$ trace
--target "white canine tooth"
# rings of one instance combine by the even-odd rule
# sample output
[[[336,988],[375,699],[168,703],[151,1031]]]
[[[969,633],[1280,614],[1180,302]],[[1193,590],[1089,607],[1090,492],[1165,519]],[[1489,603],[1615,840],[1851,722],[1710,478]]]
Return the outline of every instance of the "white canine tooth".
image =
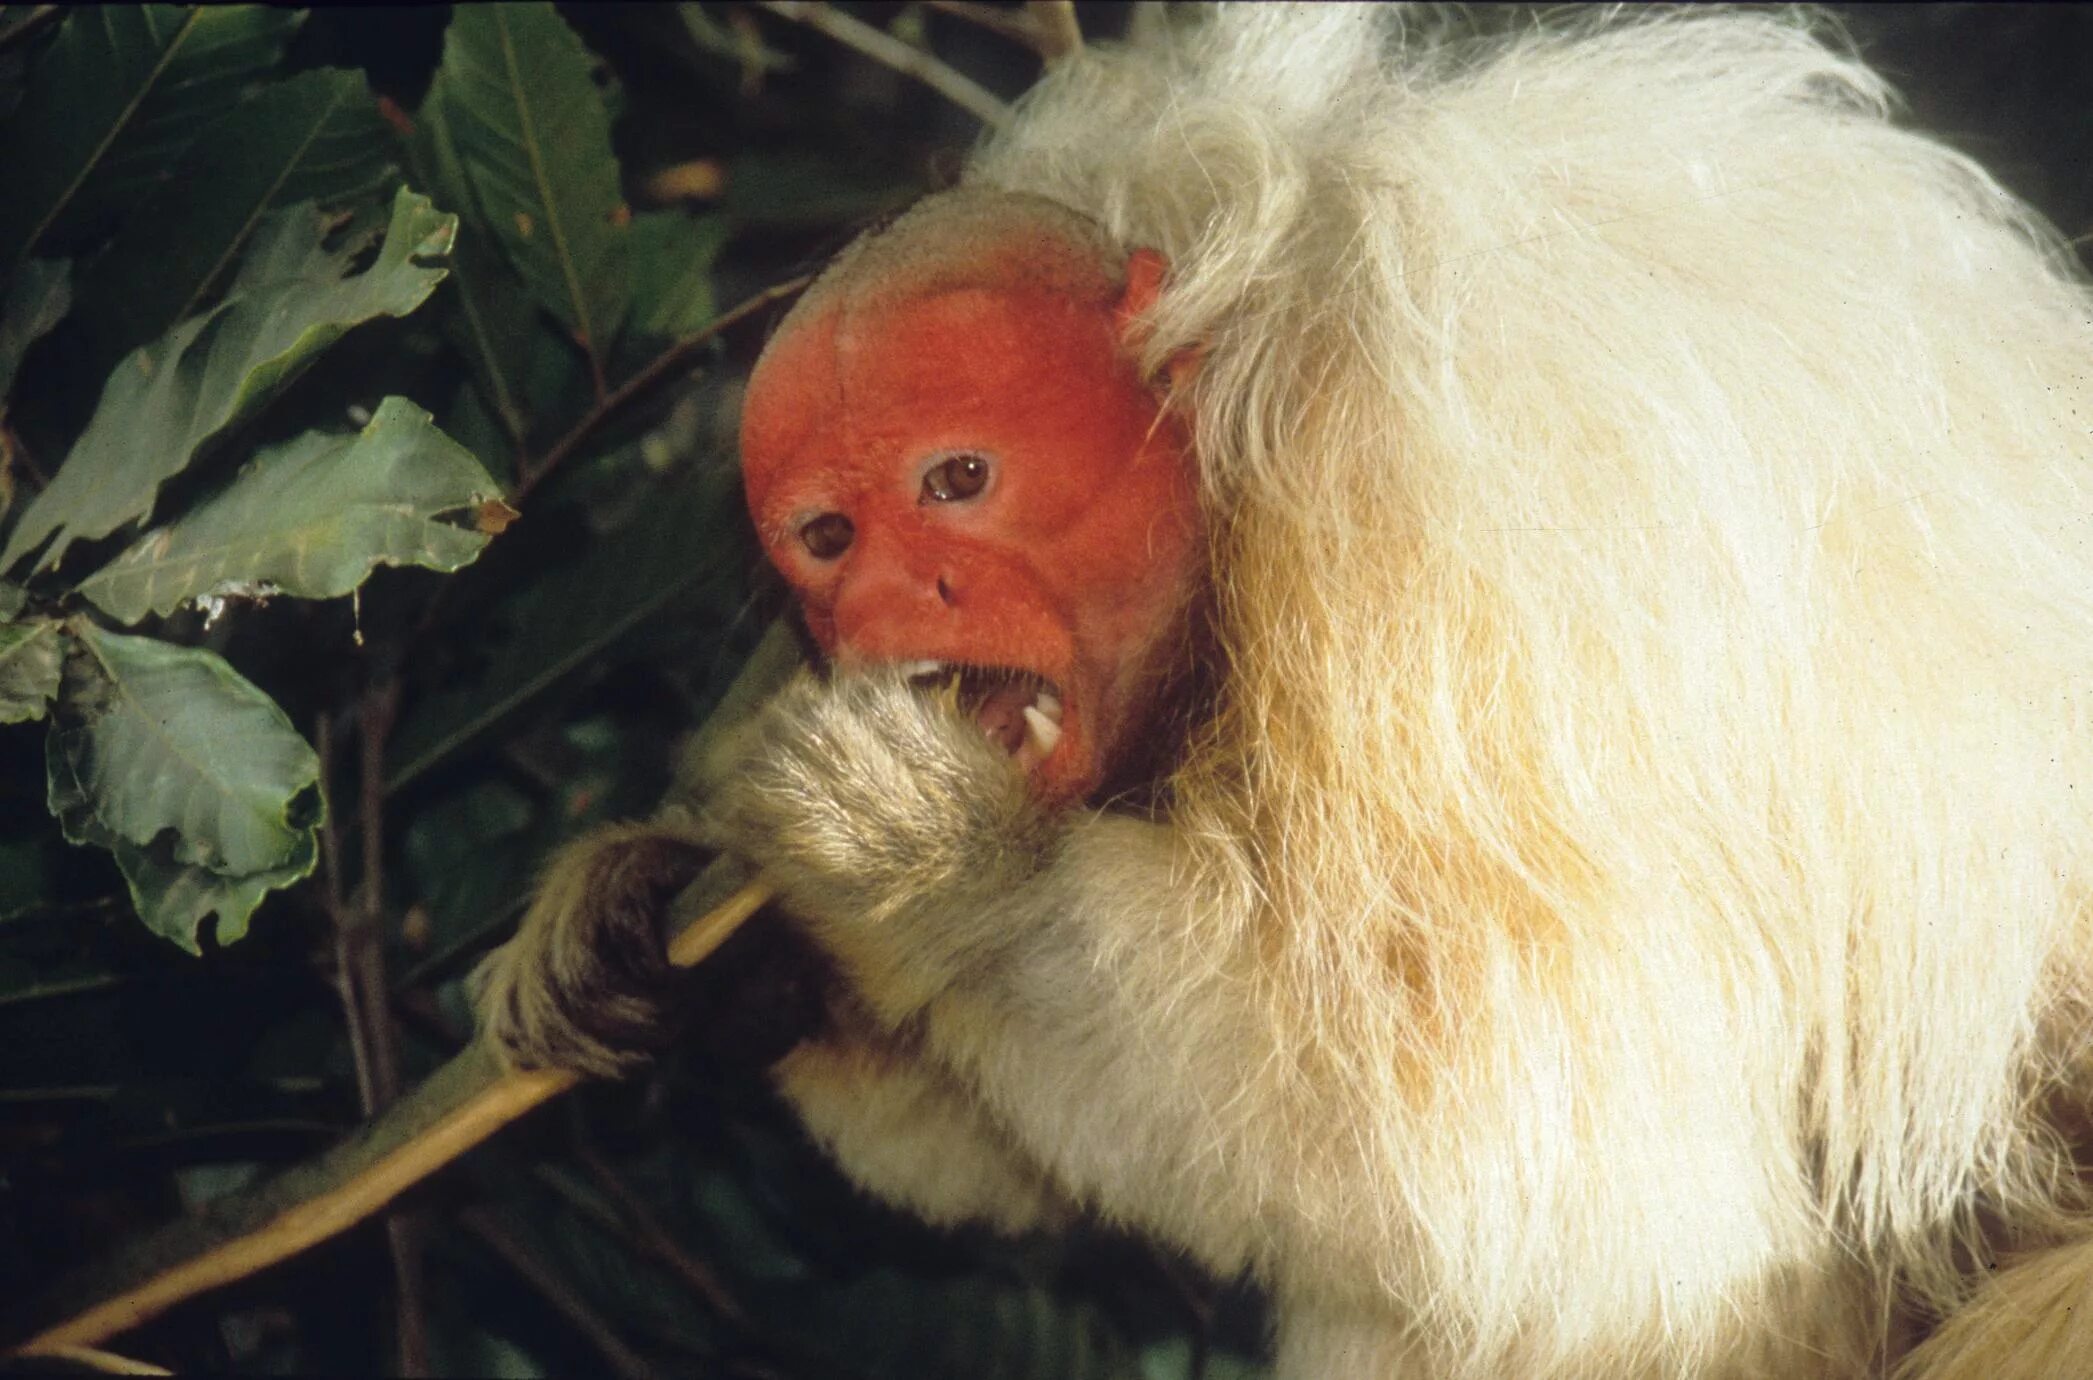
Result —
[[[941,671],[942,663],[927,659],[900,663],[899,669],[906,679],[915,679]]]
[[[1037,694],[1033,706],[1050,721],[1056,724],[1061,722],[1063,714],[1062,706],[1058,698],[1042,688]]]
[[[1053,720],[1033,706],[1027,705],[1022,712],[1028,728],[1030,737],[1043,756],[1053,751],[1063,733],[1061,727]]]

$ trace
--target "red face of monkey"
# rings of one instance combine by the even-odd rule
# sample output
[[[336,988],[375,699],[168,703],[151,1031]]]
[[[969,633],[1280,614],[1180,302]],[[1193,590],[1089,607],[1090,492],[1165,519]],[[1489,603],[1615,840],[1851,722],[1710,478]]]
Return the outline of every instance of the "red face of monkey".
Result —
[[[988,736],[1013,753],[1044,797],[1070,801],[1096,789],[1138,734],[1177,652],[1200,554],[1195,482],[1183,434],[1136,372],[1121,336],[1126,322],[1153,294],[1160,261],[1137,254],[1127,296],[1115,306],[1080,303],[1037,287],[961,287],[866,299],[848,291],[792,323],[770,346],[753,377],[744,412],[742,450],[747,499],[768,555],[797,592],[812,636],[841,664],[903,663],[929,683],[962,671],[962,701]]]

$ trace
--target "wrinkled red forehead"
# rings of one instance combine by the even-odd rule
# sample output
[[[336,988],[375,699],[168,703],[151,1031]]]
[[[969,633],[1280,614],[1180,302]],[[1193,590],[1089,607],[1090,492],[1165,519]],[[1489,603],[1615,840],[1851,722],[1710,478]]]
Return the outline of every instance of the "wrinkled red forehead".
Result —
[[[1152,401],[1121,348],[1111,307],[1043,290],[953,287],[918,296],[832,297],[809,315],[796,315],[765,352],[751,380],[742,418],[743,471],[750,507],[760,525],[783,522],[795,511],[846,497],[843,491],[880,482],[896,463],[948,448],[995,448],[1015,444],[1052,451],[1070,486],[1105,480],[1139,445],[1138,430],[1153,423]]]

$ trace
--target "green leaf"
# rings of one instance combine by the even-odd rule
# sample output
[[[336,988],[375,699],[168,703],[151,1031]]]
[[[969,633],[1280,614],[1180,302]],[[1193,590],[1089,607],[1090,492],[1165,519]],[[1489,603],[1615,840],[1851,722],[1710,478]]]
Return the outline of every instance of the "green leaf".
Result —
[[[47,750],[49,804],[70,840],[110,847],[126,877],[141,916],[153,930],[195,952],[201,924],[215,911],[222,941],[237,937],[263,894],[309,874],[315,859],[319,761],[274,702],[211,652],[103,630],[76,619]]]
[[[63,694],[68,757],[105,827],[141,846],[171,828],[179,837],[176,859],[235,876],[281,865],[296,853],[301,829],[290,817],[290,803],[317,782],[318,760],[275,703],[213,653],[152,639],[111,633],[81,619],[70,625],[87,657],[68,661]]]
[[[590,55],[549,4],[458,6],[451,23],[436,84],[461,164],[475,189],[481,209],[535,298],[573,333],[599,372],[627,309],[629,233],[603,96],[590,78]]]
[[[123,623],[135,623],[149,612],[164,615],[190,600],[264,593],[319,599],[343,596],[361,584],[377,564],[412,565],[448,572],[473,560],[489,537],[443,518],[462,513],[471,521],[481,506],[499,498],[500,488],[473,456],[434,427],[430,415],[403,398],[387,398],[358,435],[310,433],[258,455],[227,488],[166,527],[151,532],[78,587],[81,593]]]
[[[528,341],[538,320],[536,308],[501,252],[459,158],[443,83],[438,81],[416,115],[414,133],[407,145],[407,157],[417,183],[461,215],[461,231],[454,255],[450,285],[443,298],[443,327],[470,365],[483,398],[503,427],[512,447],[525,435],[529,424],[529,395],[523,385]]]
[[[30,505],[0,557],[2,572],[57,534],[38,568],[54,568],[73,540],[99,538],[150,513],[160,485],[183,468],[202,444],[257,411],[350,327],[379,315],[402,316],[418,307],[445,274],[436,260],[448,252],[457,221],[404,188],[397,194],[382,251],[367,271],[345,277],[360,245],[322,246],[323,224],[310,208],[293,208],[264,223],[253,252],[257,261],[272,266],[268,281],[241,280],[238,291],[209,313],[179,325],[159,342],[133,352],[112,375],[93,417],[49,487]]]
[[[57,624],[47,620],[32,620],[24,622],[0,624],[0,725],[41,718],[51,697],[57,693],[64,652]]]
[[[142,847],[107,830],[93,812],[91,800],[73,775],[71,763],[54,749],[46,748],[50,807],[73,843],[103,847],[111,853],[125,879],[136,913],[149,929],[192,953],[200,953],[202,928],[214,913],[220,919],[214,934],[220,944],[232,943],[246,934],[249,918],[269,891],[290,886],[311,873],[317,860],[316,836],[308,831],[283,866],[231,877],[175,859],[170,835]]]
[[[35,70],[32,86],[0,134],[0,148],[9,151],[0,166],[0,183],[8,192],[0,201],[0,278],[8,275],[31,250],[110,151],[158,87],[163,89],[182,47],[192,39],[206,11],[156,6],[83,7],[70,14]]]
[[[184,151],[249,94],[255,83],[279,64],[287,39],[303,18],[299,10],[262,5],[204,6],[192,12],[194,23],[163,71],[77,189],[48,233],[51,239],[66,244],[119,223],[173,178]]]
[[[501,641],[480,675],[423,699],[395,733],[387,789],[395,789],[473,741],[527,703],[573,676],[601,666],[607,653],[652,618],[683,606],[713,587],[745,558],[730,514],[738,502],[738,481],[724,468],[701,483],[686,482],[643,507],[635,521],[592,542],[572,564],[528,572],[522,592],[503,613],[512,634]]]
[[[64,317],[71,303],[69,265],[63,261],[30,260],[24,264],[7,286],[5,300],[0,302],[0,415],[4,415],[6,399],[16,371],[28,347]]]
[[[512,906],[528,891],[535,871],[531,831],[539,816],[529,797],[513,784],[500,779],[477,782],[418,811],[404,835],[402,853],[413,894],[430,914],[434,940],[448,952],[510,918]]]
[[[331,209],[368,194],[392,176],[392,139],[359,72],[317,69],[268,87],[230,112],[186,153],[168,180],[141,204],[118,239],[83,272],[77,316],[90,339],[89,357],[106,364],[200,310],[267,213],[306,201]]]
[[[655,211],[636,216],[632,228],[632,278],[635,309],[631,327],[639,334],[671,338],[692,333],[710,324],[718,313],[712,285],[712,267],[729,234],[729,220],[721,214],[694,218],[677,211]]]

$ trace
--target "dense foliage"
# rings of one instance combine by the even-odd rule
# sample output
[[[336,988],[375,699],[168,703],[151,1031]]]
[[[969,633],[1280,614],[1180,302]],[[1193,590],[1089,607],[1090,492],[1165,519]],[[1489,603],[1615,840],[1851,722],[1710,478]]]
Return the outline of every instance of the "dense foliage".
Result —
[[[781,602],[751,558],[732,468],[733,403],[774,299],[856,226],[950,177],[981,113],[1020,93],[1040,68],[1009,10],[930,5],[512,6],[384,10],[0,6],[0,716],[0,1141],[0,1277],[19,1300],[63,1267],[327,1145],[468,1038],[463,975],[511,927],[546,850],[597,821],[645,813],[664,783],[675,740],[708,711]],[[119,1340],[118,1350],[180,1368],[346,1372],[1039,1376],[1254,1374],[1262,1312],[1247,1286],[1211,1282],[1101,1229],[1018,1243],[931,1233],[854,1195],[802,1140],[743,1063],[689,1050],[630,1086],[589,1088],[426,1186],[396,1217]],[[2093,228],[2093,117],[2077,82],[2093,29],[2083,10],[1952,6],[1855,14],[1857,37],[1914,94],[1918,118],[1951,131],[2070,230]],[[904,63],[838,36],[854,15],[916,57]],[[956,98],[899,69],[924,61],[981,89]],[[1081,15],[1093,37],[1130,23],[1118,9]]]

